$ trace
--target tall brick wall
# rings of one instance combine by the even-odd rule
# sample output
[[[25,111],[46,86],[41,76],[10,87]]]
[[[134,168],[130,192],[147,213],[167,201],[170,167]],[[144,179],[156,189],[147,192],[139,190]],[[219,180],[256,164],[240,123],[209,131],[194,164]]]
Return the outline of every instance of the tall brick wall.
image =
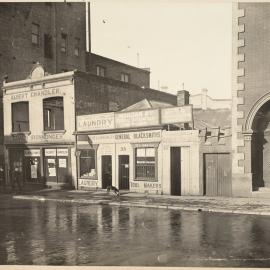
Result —
[[[0,28],[1,36],[0,49],[0,81],[5,73],[9,76],[9,81],[14,81],[24,79],[28,76],[34,62],[40,62],[48,73],[60,73],[63,69],[72,70],[76,68],[81,70],[85,70],[85,48],[86,50],[85,33],[86,29],[85,22],[85,3],[80,3],[0,3]],[[52,37],[52,59],[44,57],[44,34],[50,34]],[[40,24],[40,32],[39,45],[34,45],[31,40],[32,23]],[[66,55],[60,52],[61,32],[68,34],[68,51]],[[74,55],[75,38],[80,38],[80,57]]]
[[[145,98],[153,100],[167,102],[173,105],[176,105],[176,96],[148,88],[144,89],[136,85],[101,77],[79,71],[75,73],[75,94],[76,114],[80,115],[92,113],[98,113],[110,111],[115,111],[120,110],[133,104]]]
[[[90,53],[92,54],[88,54],[88,64],[87,71],[93,74],[96,74],[96,68],[98,65],[104,67],[105,69],[105,77],[117,80],[121,80],[121,72],[124,72],[130,75],[130,84],[134,84],[148,88],[150,87],[150,72],[146,70],[128,65],[114,60],[109,58],[104,57],[96,54]]]

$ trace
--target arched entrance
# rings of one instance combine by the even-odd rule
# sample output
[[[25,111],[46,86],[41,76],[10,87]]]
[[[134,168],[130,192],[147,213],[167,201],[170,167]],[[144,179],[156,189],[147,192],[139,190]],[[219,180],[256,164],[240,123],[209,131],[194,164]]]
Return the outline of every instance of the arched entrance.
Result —
[[[261,188],[270,188],[270,93],[258,100],[248,116],[245,128],[246,132],[250,133],[252,137],[251,144],[249,151],[251,151],[251,163],[252,181],[252,185],[253,191],[257,191]]]

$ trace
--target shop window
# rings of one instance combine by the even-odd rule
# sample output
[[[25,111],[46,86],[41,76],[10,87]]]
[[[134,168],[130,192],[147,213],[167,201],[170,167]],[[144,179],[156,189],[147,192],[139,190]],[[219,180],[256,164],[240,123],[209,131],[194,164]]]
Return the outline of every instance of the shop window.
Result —
[[[80,45],[79,47],[80,43],[80,39],[79,38],[75,38],[74,54],[75,56],[79,56],[79,51],[80,53],[79,49]]]
[[[96,151],[93,149],[86,149],[82,150],[79,151],[81,151],[80,156],[80,167],[79,174],[80,172],[80,177],[95,178],[96,174]]]
[[[48,98],[43,100],[43,107],[44,125],[44,129],[45,131],[58,130],[64,130],[64,114],[63,101],[63,97],[55,97],[51,98]]]
[[[61,52],[67,54],[67,34],[62,33],[61,36]]]
[[[126,83],[130,82],[130,78],[129,74],[125,73],[121,73],[121,81],[126,82]]]
[[[12,132],[25,132],[29,131],[29,106],[28,102],[18,102],[16,103],[12,103]]]
[[[52,41],[52,36],[48,34],[44,34],[44,55],[46,58],[50,58],[50,60],[53,56]]]
[[[32,23],[32,36],[31,34],[32,40],[32,44],[38,45],[39,43],[39,25],[34,23]]]
[[[105,77],[105,68],[101,66],[97,65],[99,66],[96,66],[96,70],[97,76]]]
[[[135,151],[135,178],[137,179],[154,180],[155,178],[156,157],[155,151],[156,153],[156,151],[154,147],[148,147],[144,148],[136,148]]]

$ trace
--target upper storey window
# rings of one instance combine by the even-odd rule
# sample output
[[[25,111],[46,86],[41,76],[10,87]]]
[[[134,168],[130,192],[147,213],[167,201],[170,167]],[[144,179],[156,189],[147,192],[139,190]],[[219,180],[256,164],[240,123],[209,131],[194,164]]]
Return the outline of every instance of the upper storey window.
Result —
[[[16,103],[12,103],[12,132],[25,132],[29,131],[29,103],[27,102],[18,102]]]
[[[63,97],[55,97],[51,98],[48,98],[43,100],[43,109],[44,125],[44,129],[45,131],[49,131],[64,130],[64,114],[63,101]]]
[[[39,45],[39,25],[35,23],[32,23],[32,36],[31,34],[32,40],[32,44]]]

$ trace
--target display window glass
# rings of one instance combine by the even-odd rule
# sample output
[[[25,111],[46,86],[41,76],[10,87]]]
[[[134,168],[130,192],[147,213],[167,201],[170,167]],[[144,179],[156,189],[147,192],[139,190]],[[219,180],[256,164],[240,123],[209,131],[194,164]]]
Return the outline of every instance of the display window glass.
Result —
[[[96,153],[95,149],[83,149],[85,150],[80,150],[80,163],[79,176],[81,177],[92,178],[96,178],[97,174],[96,169]]]

